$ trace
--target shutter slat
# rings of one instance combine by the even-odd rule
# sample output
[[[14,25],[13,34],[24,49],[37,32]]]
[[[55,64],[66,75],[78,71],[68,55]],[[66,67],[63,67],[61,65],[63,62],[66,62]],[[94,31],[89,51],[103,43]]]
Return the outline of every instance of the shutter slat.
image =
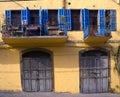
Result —
[[[71,10],[70,9],[66,9],[66,21],[67,25],[66,23],[67,29],[67,30],[71,30],[72,29],[71,22]]]
[[[6,10],[5,13],[6,19],[6,23],[7,25],[11,24],[11,10]]]
[[[43,17],[43,11],[40,7],[39,12],[39,18],[40,30],[40,37],[43,33],[43,24],[42,17],[43,19],[42,15]]]
[[[81,14],[82,24],[82,28],[84,31],[87,27],[87,25],[88,27],[90,23],[89,16],[89,10],[87,9],[81,9]]]
[[[81,20],[82,24],[82,29],[84,30],[85,29],[84,24],[84,10],[82,8],[80,12],[81,13],[81,17],[82,21]]]
[[[48,19],[48,11],[49,10],[45,9],[43,11],[42,18],[43,16],[42,20],[43,18],[43,24],[45,25],[47,23]]]
[[[110,30],[112,31],[116,31],[116,10],[110,10]]]
[[[48,20],[48,10],[47,9],[43,9],[42,14],[42,21],[43,19],[42,23],[44,27],[45,36],[46,35],[48,35],[48,26],[47,28],[46,24]]]
[[[105,10],[101,9],[99,10],[98,11],[98,26],[99,24],[98,30],[99,34],[103,36],[105,33]]]
[[[65,17],[64,10],[65,9],[58,9],[58,20],[59,26],[59,30],[64,30],[64,24],[63,17]]]
[[[26,14],[27,18],[26,16],[27,22],[27,24],[30,24],[30,11],[28,7],[26,9]]]
[[[80,11],[81,15],[82,23],[82,28],[84,31],[84,38],[86,38],[88,36],[89,32],[89,27],[88,27],[90,24],[89,14],[89,10],[87,9],[81,9],[81,13]]]
[[[21,23],[22,25],[24,20],[26,24],[30,24],[30,12],[28,8],[27,8],[23,10],[21,10]]]
[[[42,22],[43,10],[42,9],[39,9],[39,24],[42,25],[44,23]]]

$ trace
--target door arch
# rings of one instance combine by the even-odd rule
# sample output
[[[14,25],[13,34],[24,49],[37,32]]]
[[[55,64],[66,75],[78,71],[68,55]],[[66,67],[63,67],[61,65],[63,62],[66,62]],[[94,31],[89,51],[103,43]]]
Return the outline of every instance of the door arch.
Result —
[[[90,50],[88,51],[80,52],[80,84],[81,82],[80,87],[81,93],[99,93],[108,92],[109,84],[109,79],[108,81],[109,77],[109,59],[108,55],[109,56],[108,52],[99,50]]]
[[[47,51],[48,52],[41,50],[32,50],[22,53],[22,61],[21,68],[22,76],[21,74],[22,80],[22,85],[23,91],[32,92],[36,92],[49,91],[53,91],[53,68],[52,53]]]

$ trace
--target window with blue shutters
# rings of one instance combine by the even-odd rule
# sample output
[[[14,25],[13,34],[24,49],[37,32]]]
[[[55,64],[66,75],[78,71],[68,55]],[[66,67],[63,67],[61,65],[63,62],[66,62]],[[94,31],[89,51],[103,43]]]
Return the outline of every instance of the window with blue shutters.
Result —
[[[116,10],[110,10],[110,30],[112,31],[116,31]]]
[[[100,9],[99,11],[98,9],[98,31],[100,35],[104,35],[105,33],[105,10],[104,9]]]
[[[7,25],[11,24],[11,10],[6,10],[5,13],[6,19],[6,23]]]
[[[48,17],[48,10],[46,9],[39,9],[39,24],[41,25],[41,29],[42,33],[40,34],[47,35],[48,35],[48,22],[49,24]],[[44,33],[43,34],[43,32],[44,32]]]
[[[71,16],[71,10],[69,9],[59,9],[58,12],[58,17],[59,29],[62,30],[66,29],[67,30],[72,30]]]

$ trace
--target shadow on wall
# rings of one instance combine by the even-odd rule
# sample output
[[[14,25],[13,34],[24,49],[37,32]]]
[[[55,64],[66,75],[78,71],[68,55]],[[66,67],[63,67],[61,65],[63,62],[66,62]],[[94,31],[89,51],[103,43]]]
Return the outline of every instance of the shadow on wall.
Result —
[[[8,64],[12,65],[16,64],[20,64],[19,56],[19,52],[15,49],[1,49],[0,52],[0,64],[3,65],[10,65]]]

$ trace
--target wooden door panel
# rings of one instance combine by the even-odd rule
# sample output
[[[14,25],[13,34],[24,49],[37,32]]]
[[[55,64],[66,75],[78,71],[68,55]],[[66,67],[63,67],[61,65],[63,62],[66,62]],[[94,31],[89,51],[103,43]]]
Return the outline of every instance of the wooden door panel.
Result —
[[[25,71],[23,72],[24,74],[24,79],[30,79],[30,71]]]
[[[34,92],[38,91],[37,84],[38,86],[37,80],[31,80],[31,91]]]
[[[52,70],[52,66],[51,62],[48,62],[51,60],[47,59],[45,61],[45,58],[48,58],[46,57],[44,58],[23,58],[22,73],[22,80],[23,90],[26,91],[34,92],[41,91],[52,91],[53,87],[53,81],[52,77],[53,78],[52,72],[53,68]]]
[[[46,79],[46,84],[48,92],[50,89],[52,92],[52,79]]]
[[[31,79],[37,80],[38,76],[37,78],[38,74],[37,76],[38,72],[38,71],[31,71]]]
[[[24,89],[23,90],[27,91],[31,91],[31,80],[24,80]]]
[[[40,86],[40,91],[45,91],[45,79],[41,79],[39,80]]]

